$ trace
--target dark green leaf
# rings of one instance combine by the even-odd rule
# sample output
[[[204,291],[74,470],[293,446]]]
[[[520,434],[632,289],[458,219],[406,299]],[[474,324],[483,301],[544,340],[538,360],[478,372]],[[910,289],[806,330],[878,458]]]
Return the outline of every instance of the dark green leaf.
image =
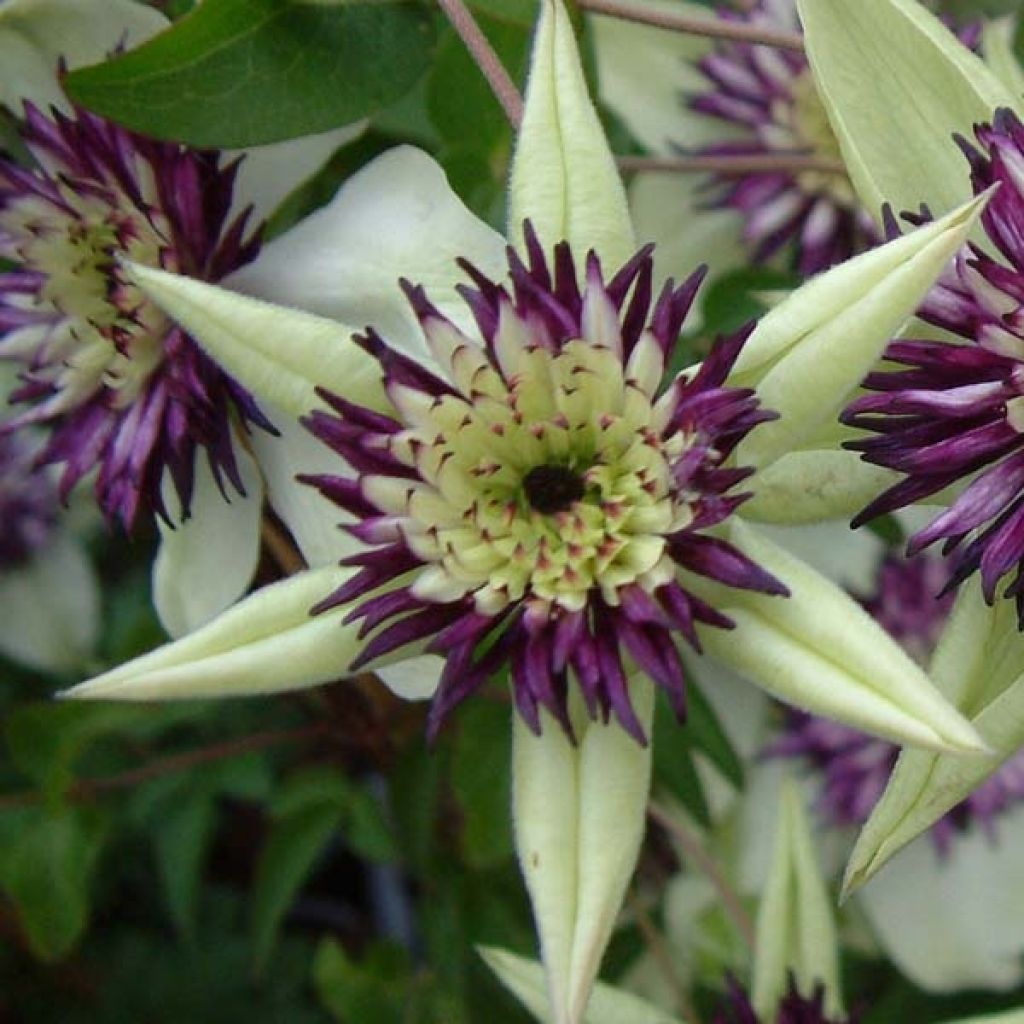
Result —
[[[762,315],[768,307],[766,302],[760,297],[760,293],[791,289],[800,282],[794,274],[764,267],[750,267],[733,271],[715,279],[704,289],[702,302],[703,320],[702,333],[710,336],[733,333],[751,320]]]
[[[16,828],[5,829],[0,854],[0,884],[17,909],[33,952],[44,960],[58,960],[69,952],[84,929],[88,919],[90,882],[105,833],[105,819],[95,811],[67,809],[55,814],[41,808],[17,816]]]
[[[259,858],[252,894],[253,955],[255,968],[258,972],[265,966],[274,944],[284,916],[298,891],[309,875],[324,849],[338,830],[351,803],[352,785],[343,775],[328,769],[317,769],[301,773],[291,778],[271,806],[274,825]]]
[[[198,792],[183,792],[180,800],[166,810],[155,826],[153,838],[158,870],[171,918],[180,935],[192,940],[195,935],[196,916],[204,860],[212,838],[215,821],[215,803],[209,792],[202,789]]]
[[[685,731],[687,727],[679,724],[665,701],[659,699],[656,710],[653,747],[653,767],[656,783],[665,787],[680,801],[701,825],[710,826],[711,822],[710,812],[694,762],[692,744]]]
[[[348,817],[344,827],[346,843],[351,850],[370,861],[389,862],[399,859],[400,851],[393,831],[386,819],[379,800],[369,788],[364,786],[353,791],[348,810]]]
[[[409,1000],[413,983],[407,958],[402,950],[384,943],[373,945],[358,962],[353,960],[337,942],[326,940],[318,949],[313,968],[314,984],[321,1001],[333,1016],[343,1024],[401,1024],[422,1019]]]
[[[876,518],[868,523],[867,527],[889,547],[894,548],[901,546],[905,539],[905,532],[902,525],[895,516],[888,514]]]
[[[687,722],[685,727],[695,748],[705,755],[737,789],[742,789],[744,776],[743,764],[728,738],[713,708],[704,696],[692,676],[687,683]]]
[[[75,760],[88,745],[103,736],[118,732],[145,718],[146,710],[137,706],[113,703],[56,703],[22,705],[9,713],[4,725],[4,734],[12,758],[17,768],[34,781],[52,799],[58,797],[73,780],[72,768]]]
[[[467,706],[461,713],[454,745],[452,783],[462,811],[462,837],[464,854],[468,865],[482,867],[510,860],[513,854],[511,822],[510,770],[511,766],[511,709],[505,706],[481,701]]]
[[[361,119],[389,104],[411,88],[428,67],[434,42],[433,20],[427,7],[410,3],[357,0],[330,6],[291,3],[287,0],[205,0],[194,11],[144,46],[106,63],[71,73],[65,83],[70,96],[86,107],[138,131],[199,146],[246,147],[324,131]]]

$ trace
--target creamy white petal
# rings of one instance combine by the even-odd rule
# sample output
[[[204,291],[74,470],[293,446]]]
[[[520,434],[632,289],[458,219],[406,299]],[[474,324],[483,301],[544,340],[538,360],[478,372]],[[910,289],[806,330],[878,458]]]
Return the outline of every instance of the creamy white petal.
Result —
[[[262,407],[279,432],[277,437],[255,430],[249,440],[265,479],[268,499],[274,510],[289,529],[308,565],[315,567],[335,562],[362,547],[340,524],[351,521],[352,517],[320,494],[317,488],[296,480],[297,474],[344,474],[352,472],[344,460],[327,445],[318,439],[295,419],[265,402]]]
[[[23,566],[0,573],[0,651],[14,660],[45,671],[67,671],[81,666],[91,654],[98,638],[100,611],[99,587],[92,568],[80,544],[67,532],[57,532],[46,546]]]
[[[0,103],[20,114],[23,100],[28,99],[45,109],[52,104],[65,109],[69,106],[57,83],[56,72],[59,59],[63,57],[70,68],[101,62],[122,42],[131,48],[159,32],[169,24],[166,17],[151,6],[131,0],[5,0],[0,9]]]
[[[379,363],[351,340],[352,328],[325,317],[276,305],[193,279],[138,265],[132,265],[131,274],[145,293],[182,324],[210,355],[261,401],[271,403],[296,418],[323,405],[315,390],[321,386],[377,409],[391,408],[384,393]]]
[[[228,278],[225,283],[238,291],[342,321],[358,329],[372,324],[390,344],[422,359],[429,359],[425,339],[397,283],[403,277],[427,288],[431,301],[460,326],[470,327],[472,318],[454,288],[467,280],[454,261],[463,256],[489,276],[504,277],[506,240],[473,215],[451,189],[440,166],[424,152],[406,145],[383,154],[347,181],[330,203],[266,246],[255,261]]]
[[[235,454],[246,494],[240,496],[226,479],[223,492],[215,479],[207,459],[200,454],[196,459],[193,497],[190,517],[182,521],[180,505],[169,479],[163,482],[164,497],[176,522],[173,528],[158,519],[161,541],[153,569],[153,600],[161,623],[172,638],[180,637],[207,623],[243,595],[249,587],[259,559],[263,493],[261,475],[251,455],[236,441]]]
[[[358,121],[329,131],[251,148],[233,153],[228,150],[226,157],[243,156],[235,182],[234,205],[236,212],[247,206],[252,206],[254,223],[258,223],[271,215],[285,198],[317,172],[339,148],[357,139],[366,129],[368,122]]]
[[[1009,989],[1024,979],[1024,859],[1020,854],[1024,840],[1024,807],[1017,807],[995,822],[995,836],[990,837],[975,823],[969,832],[955,835],[946,856],[940,855],[930,836],[922,835],[892,860],[891,864],[862,888],[857,898],[871,922],[884,949],[903,973],[927,991],[950,992],[966,988]]]
[[[677,281],[683,280],[702,264],[707,264],[712,277],[748,263],[747,251],[741,239],[742,217],[736,210],[701,208],[701,199],[698,194],[702,179],[694,175],[646,172],[635,175],[628,192],[637,239],[641,244],[654,241],[655,278],[661,280],[672,277]],[[700,326],[700,301],[687,319],[687,329]]]

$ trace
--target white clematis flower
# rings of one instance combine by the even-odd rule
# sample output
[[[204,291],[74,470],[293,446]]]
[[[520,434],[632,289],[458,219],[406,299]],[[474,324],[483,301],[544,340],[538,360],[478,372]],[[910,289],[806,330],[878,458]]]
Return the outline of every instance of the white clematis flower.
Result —
[[[167,18],[149,6],[123,0],[10,0],[0,6],[0,102],[24,121],[24,143],[40,163],[31,171],[0,163],[2,255],[17,266],[0,277],[0,357],[21,365],[26,381],[15,393],[6,431],[46,423],[52,431],[40,459],[63,463],[62,494],[97,467],[96,496],[107,517],[129,526],[150,510],[157,512],[163,543],[154,567],[154,603],[166,629],[175,637],[198,627],[236,600],[250,584],[259,553],[265,475],[277,478],[273,498],[292,509],[316,500],[306,488],[291,488],[277,464],[286,450],[260,438],[258,467],[250,451],[269,420],[232,381],[224,379],[186,337],[122,277],[120,262],[131,258],[230,283],[230,270],[253,258],[256,246],[244,237],[246,217],[261,220],[362,127],[358,125],[222,158],[140,138],[72,107],[56,81],[59,60],[71,67],[102,60],[118,46],[138,44],[167,26]],[[274,255],[271,242],[252,266]]]

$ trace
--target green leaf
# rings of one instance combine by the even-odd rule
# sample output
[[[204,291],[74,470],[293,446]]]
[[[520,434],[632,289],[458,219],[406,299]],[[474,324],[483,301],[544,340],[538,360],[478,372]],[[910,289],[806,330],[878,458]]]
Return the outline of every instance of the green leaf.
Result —
[[[317,769],[300,773],[290,779],[271,806],[274,825],[259,858],[252,895],[253,968],[258,972],[266,965],[286,912],[326,846],[338,830],[351,803],[352,786],[342,774],[328,769]]]
[[[704,754],[737,789],[742,789],[744,777],[743,762],[730,742],[714,710],[691,676],[687,686],[687,721],[685,727],[694,746]]]
[[[409,1000],[411,983],[410,968],[405,953],[397,947],[382,943],[372,946],[359,962],[354,961],[335,940],[325,940],[318,949],[313,968],[314,984],[321,1001],[332,1015],[343,1024],[404,1024],[422,1019]]]
[[[74,72],[66,80],[67,92],[79,103],[136,131],[199,146],[246,147],[325,131],[361,119],[399,98],[415,84],[430,62],[434,43],[433,19],[426,7],[410,3],[356,0],[332,6],[300,4],[282,0],[207,0],[168,30],[140,48],[106,63]]]
[[[400,853],[394,833],[386,819],[378,798],[369,788],[364,786],[353,791],[348,809],[348,817],[344,826],[346,843],[349,848],[362,857],[375,862],[391,862],[399,859]]]
[[[104,818],[94,810],[68,809],[55,814],[37,808],[4,822],[17,827],[6,829],[0,849],[0,885],[16,906],[31,948],[43,960],[58,960],[69,952],[86,926],[89,908],[89,886],[105,834]]]
[[[194,939],[200,887],[205,856],[212,838],[215,821],[215,805],[211,794],[206,790],[188,792],[192,787],[182,787],[181,800],[169,807],[156,825],[153,837],[158,871],[171,918],[179,933],[187,939]]]
[[[686,726],[680,726],[665,702],[660,700],[657,705],[654,731],[653,766],[656,781],[668,788],[701,826],[710,827],[712,823],[710,811],[694,761],[692,744],[682,735]]]
[[[73,781],[73,764],[87,746],[101,737],[130,727],[145,717],[147,710],[128,705],[98,704],[43,703],[20,706],[9,713],[4,724],[4,735],[12,759],[17,768],[36,783],[52,801],[57,799]]]
[[[503,705],[478,702],[466,707],[459,723],[459,730],[455,739],[452,769],[452,783],[462,811],[462,841],[466,862],[472,867],[484,867],[505,862],[513,856],[510,783],[511,737],[510,709]]]

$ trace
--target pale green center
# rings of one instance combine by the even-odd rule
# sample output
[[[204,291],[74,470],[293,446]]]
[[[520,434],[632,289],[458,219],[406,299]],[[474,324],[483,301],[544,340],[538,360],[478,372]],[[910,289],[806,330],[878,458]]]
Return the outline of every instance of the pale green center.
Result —
[[[63,184],[59,186],[65,211],[35,196],[18,199],[0,213],[0,231],[14,239],[18,257],[25,268],[45,275],[45,282],[37,294],[24,299],[26,306],[60,318],[44,339],[44,357],[65,406],[73,406],[103,385],[114,391],[121,406],[132,403],[163,356],[162,341],[170,322],[120,271],[122,260],[176,269],[170,257],[170,231],[162,214],[153,206],[143,214],[123,195],[112,203],[98,196],[82,195]]]
[[[413,589],[425,600],[451,601],[471,593],[479,610],[490,615],[521,599],[578,611],[586,605],[588,592],[598,587],[606,601],[617,605],[619,588],[636,583],[650,591],[675,575],[664,537],[691,523],[693,499],[674,486],[669,469],[690,443],[681,431],[662,438],[672,398],[653,399],[663,371],[661,352],[649,336],[641,340],[624,371],[620,358],[609,348],[573,340],[556,353],[524,343],[507,324],[498,348],[505,379],[488,363],[478,345],[455,346],[451,365],[462,394],[435,399],[410,389],[393,389],[392,398],[409,427],[391,445],[392,454],[418,470],[422,483],[375,476],[363,480],[368,498],[396,517],[409,547],[431,567],[421,573]]]
[[[792,145],[824,160],[842,162],[841,149],[810,71],[806,70],[791,83],[792,106],[775,111],[777,119],[788,126],[792,136]],[[820,170],[802,170],[796,176],[801,189],[808,194],[826,193],[836,202],[846,206],[856,205],[856,197],[846,174]]]

